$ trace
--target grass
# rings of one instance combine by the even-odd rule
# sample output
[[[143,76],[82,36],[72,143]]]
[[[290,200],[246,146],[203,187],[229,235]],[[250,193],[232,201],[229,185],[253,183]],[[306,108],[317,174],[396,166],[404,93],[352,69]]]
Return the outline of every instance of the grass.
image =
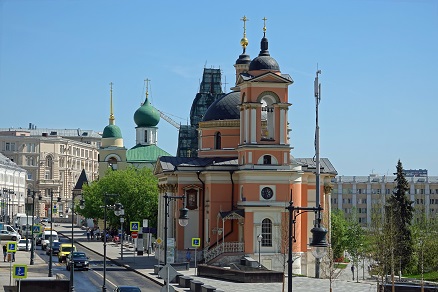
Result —
[[[344,269],[346,268],[348,264],[346,263],[334,263],[334,268],[339,269]]]
[[[438,271],[433,271],[425,273],[423,275],[425,281],[438,281]],[[409,275],[404,275],[405,277],[412,278],[416,279],[421,280],[422,277],[421,274],[413,274]]]

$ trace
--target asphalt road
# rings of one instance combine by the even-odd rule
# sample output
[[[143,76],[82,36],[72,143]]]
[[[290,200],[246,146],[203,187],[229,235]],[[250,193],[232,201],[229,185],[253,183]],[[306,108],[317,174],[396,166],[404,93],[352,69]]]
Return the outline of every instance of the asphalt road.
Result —
[[[102,291],[103,279],[103,257],[77,245],[78,252],[79,251],[85,252],[90,259],[90,268],[88,271],[78,270],[74,270],[74,277],[75,291],[81,292],[98,291]],[[152,292],[153,291],[160,291],[161,286],[158,285],[144,277],[122,267],[115,265],[108,261],[106,262],[106,285],[107,291],[113,291],[114,288],[119,285],[130,285],[140,287],[142,291]],[[70,271],[67,272],[65,263],[58,263],[58,258],[55,254],[52,258],[53,263],[52,274],[63,274],[68,280],[70,277]],[[41,246],[37,246],[36,252],[45,262],[49,263],[49,257],[41,248]]]

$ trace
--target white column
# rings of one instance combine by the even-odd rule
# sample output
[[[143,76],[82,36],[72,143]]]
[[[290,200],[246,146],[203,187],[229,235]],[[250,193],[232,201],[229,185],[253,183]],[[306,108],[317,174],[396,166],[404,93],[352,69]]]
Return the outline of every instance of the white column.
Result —
[[[251,108],[251,124],[250,128],[251,132],[250,139],[251,144],[256,144],[256,131],[257,127],[256,114],[256,110],[255,108]]]
[[[280,109],[280,144],[285,144],[285,138],[286,140],[285,133],[287,132],[286,129],[287,122],[285,120],[286,114],[286,110],[284,109]]]

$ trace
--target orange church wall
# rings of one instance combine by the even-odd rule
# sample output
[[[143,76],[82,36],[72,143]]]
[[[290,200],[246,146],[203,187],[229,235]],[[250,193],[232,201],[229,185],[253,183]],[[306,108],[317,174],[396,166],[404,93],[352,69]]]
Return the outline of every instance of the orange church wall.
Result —
[[[244,228],[244,252],[247,253],[254,253],[253,241],[254,235],[254,230],[252,227],[254,224],[254,213],[250,212],[246,212],[245,214],[244,225],[246,228]]]
[[[214,149],[216,145],[215,146],[215,141],[216,133],[219,132],[221,133],[221,148],[236,148],[239,143],[239,139],[240,129],[232,127],[234,128],[226,128],[210,129],[206,128],[202,129],[202,148],[209,148]]]

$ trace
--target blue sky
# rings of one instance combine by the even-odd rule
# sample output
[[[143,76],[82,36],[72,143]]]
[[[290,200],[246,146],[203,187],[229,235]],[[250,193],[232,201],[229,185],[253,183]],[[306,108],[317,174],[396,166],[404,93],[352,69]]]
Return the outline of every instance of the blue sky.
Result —
[[[228,91],[234,80],[234,63],[241,51],[240,42],[243,32],[242,16],[247,15],[248,52],[253,59],[259,54],[263,23],[262,18],[266,17],[270,53],[279,63],[282,73],[290,74],[295,81],[289,90],[291,135],[292,153],[294,157],[314,157],[315,105],[313,83],[317,66],[321,69],[322,97],[320,107],[321,157],[328,157],[341,175],[392,174],[399,158],[406,169],[429,169],[429,175],[438,175],[437,154],[438,137],[436,120],[438,108],[437,84],[438,70],[438,0],[384,0],[280,1],[155,1],[133,0],[128,1],[96,0],[0,0],[0,97],[2,108],[0,127],[27,127],[30,122],[41,128],[77,128],[101,131],[109,122],[109,83],[113,82],[114,111],[117,125],[121,128],[126,148],[135,145],[135,126],[132,115],[144,99],[144,79],[150,79],[151,100],[154,106],[183,124],[187,122],[191,105],[197,91],[204,67],[222,68],[223,72],[223,85]],[[177,147],[177,130],[161,118],[159,125],[159,146],[174,155]]]

